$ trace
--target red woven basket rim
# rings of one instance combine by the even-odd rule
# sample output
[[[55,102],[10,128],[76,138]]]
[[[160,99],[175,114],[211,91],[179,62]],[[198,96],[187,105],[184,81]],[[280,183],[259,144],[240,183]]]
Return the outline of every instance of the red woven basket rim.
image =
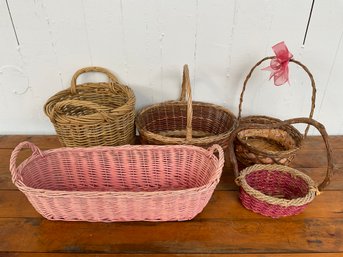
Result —
[[[317,186],[316,186],[314,181],[310,177],[303,173],[295,169],[286,166],[274,164],[267,165],[263,164],[256,164],[246,168],[240,172],[240,177],[236,178],[236,182],[246,193],[255,198],[261,201],[263,201],[273,205],[278,205],[287,207],[290,206],[301,206],[306,204],[312,201],[318,192]],[[250,175],[255,172],[260,170],[267,170],[277,172],[281,172],[288,173],[304,180],[308,184],[309,188],[308,193],[303,197],[298,198],[289,200],[287,199],[279,198],[267,195],[260,191],[250,186],[246,180],[246,176]]]

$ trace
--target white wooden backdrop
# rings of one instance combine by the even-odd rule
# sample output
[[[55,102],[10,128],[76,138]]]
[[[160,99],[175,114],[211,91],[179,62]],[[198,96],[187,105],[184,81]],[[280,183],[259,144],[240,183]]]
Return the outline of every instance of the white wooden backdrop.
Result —
[[[343,134],[343,110],[342,106],[343,92],[343,0],[316,0],[305,44],[303,40],[312,0],[238,0],[234,1],[218,0],[72,0],[0,0],[0,134],[53,134],[54,130],[42,108],[48,97],[60,90],[68,87],[73,73],[79,68],[92,65],[107,67],[133,88],[137,98],[137,108],[169,99],[176,99],[180,91],[182,66],[186,63],[190,65],[193,99],[221,104],[237,114],[238,100],[243,81],[250,68],[260,59],[273,54],[271,46],[284,39],[295,58],[307,65],[314,75],[318,88],[315,118],[325,124],[330,134]],[[282,118],[306,116],[309,111],[311,90],[309,80],[301,69],[291,63],[290,70],[290,85],[276,87],[268,79],[269,73],[257,70],[248,86],[243,108],[245,114],[264,114]],[[81,76],[80,81],[105,79],[97,75]]]

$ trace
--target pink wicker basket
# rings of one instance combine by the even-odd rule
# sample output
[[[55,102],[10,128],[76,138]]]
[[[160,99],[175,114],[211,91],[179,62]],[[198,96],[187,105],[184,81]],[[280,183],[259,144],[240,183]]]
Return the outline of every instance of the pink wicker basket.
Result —
[[[333,165],[332,155],[326,131],[323,125],[313,119],[305,118],[289,119],[283,122],[265,125],[257,124],[242,126],[236,129],[231,135],[230,141],[231,145],[230,152],[230,156],[235,174],[237,186],[240,186],[240,199],[244,207],[257,213],[274,218],[277,218],[294,215],[301,213],[305,208],[329,183],[332,175]],[[305,123],[315,126],[320,132],[324,140],[327,151],[327,155],[328,163],[326,175],[322,183],[318,185],[307,175],[295,169],[286,166],[275,164],[268,165],[266,164],[256,164],[246,168],[239,172],[237,161],[233,148],[233,142],[236,136],[240,131],[251,128],[256,129],[273,129],[288,125],[288,126],[295,123]]]
[[[77,148],[65,148],[43,151],[30,142],[22,142],[13,150],[10,162],[13,183],[24,193],[37,211],[46,218],[51,220],[105,222],[122,221],[155,221],[190,220],[204,209],[220,179],[224,161],[223,151],[219,145],[214,145],[207,150],[194,146],[132,146]],[[16,168],[16,160],[20,150],[25,147],[29,147],[33,151],[32,155]],[[213,152],[218,151],[218,158]]]

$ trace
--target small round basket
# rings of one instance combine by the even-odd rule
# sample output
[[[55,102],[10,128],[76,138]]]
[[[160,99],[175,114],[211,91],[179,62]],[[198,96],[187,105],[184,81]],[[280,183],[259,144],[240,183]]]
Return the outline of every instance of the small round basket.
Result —
[[[296,152],[300,149],[304,137],[306,137],[309,127],[307,127],[303,136],[296,128],[290,125],[285,125],[275,129],[262,128],[264,129],[248,129],[239,133],[235,141],[235,149],[238,161],[244,165],[249,166],[253,164],[276,164],[287,165],[294,159]],[[240,97],[238,120],[239,126],[248,126],[254,124],[272,124],[280,121],[280,120],[272,117],[264,116],[248,116],[241,119],[244,92],[245,92],[247,84],[254,70],[264,61],[275,58],[272,56],[270,57],[266,57],[261,60],[251,69],[244,82],[243,88]],[[309,77],[311,81],[312,90],[311,107],[309,118],[313,117],[315,106],[316,90],[314,78],[306,66],[296,60],[292,59],[290,61],[302,67]]]
[[[136,126],[140,134],[142,144],[186,144],[200,146],[205,148],[218,143],[223,149],[227,148],[230,134],[236,124],[236,118],[230,111],[223,107],[209,103],[199,102],[192,102],[191,89],[188,66],[184,64],[183,73],[183,77],[181,97],[179,101],[169,101],[149,106],[141,110],[136,119]]]
[[[134,121],[135,115],[135,97],[133,91],[127,86],[120,83],[116,77],[109,70],[99,67],[87,67],[77,71],[73,76],[70,88],[59,92],[50,98],[44,106],[44,110],[46,114],[50,119],[54,126],[60,141],[63,146],[74,147],[85,147],[102,145],[105,146],[112,146],[128,144],[132,144],[135,139]],[[104,74],[109,78],[109,82],[89,83],[77,85],[77,78],[82,74],[89,72],[99,72]]]
[[[276,164],[269,165],[265,164],[256,164],[244,169],[239,173],[237,161],[233,148],[230,148],[230,156],[236,178],[236,183],[240,188],[240,193],[239,197],[244,207],[254,212],[274,218],[289,216],[298,214],[303,211],[308,204],[329,184],[332,175],[333,165],[332,155],[326,131],[323,125],[314,120],[307,118],[289,119],[283,122],[266,125],[256,124],[252,126],[242,126],[233,132],[230,139],[231,144],[233,144],[234,138],[239,132],[251,128],[258,129],[267,128],[272,129],[279,128],[286,125],[297,123],[306,123],[315,126],[320,132],[326,145],[328,162],[328,166],[326,176],[322,183],[317,186],[315,182],[307,175],[293,168]]]

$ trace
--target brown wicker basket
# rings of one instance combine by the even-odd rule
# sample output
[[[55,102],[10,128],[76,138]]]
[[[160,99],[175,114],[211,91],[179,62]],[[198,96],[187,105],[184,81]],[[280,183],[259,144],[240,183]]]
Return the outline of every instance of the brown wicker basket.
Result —
[[[188,66],[184,64],[183,73],[182,91],[179,101],[169,101],[149,106],[141,110],[137,116],[136,123],[137,128],[140,134],[142,144],[189,144],[204,147],[208,147],[214,144],[219,144],[224,150],[228,145],[228,140],[230,133],[236,125],[236,118],[230,111],[223,107],[209,103],[197,102],[192,102],[191,89]]]
[[[238,133],[235,142],[235,151],[239,162],[246,166],[249,166],[253,164],[274,164],[288,165],[293,159],[297,151],[301,146],[303,136],[296,128],[291,125],[285,125],[279,128],[247,129]],[[240,97],[238,120],[239,126],[253,124],[269,124],[281,122],[278,119],[266,116],[249,116],[241,118],[243,98],[247,83],[256,67],[257,67],[264,61],[275,58],[272,56],[270,57],[266,57],[261,60],[251,69],[244,82],[243,88]],[[302,67],[309,77],[311,81],[312,90],[311,107],[309,118],[313,117],[315,106],[316,90],[314,78],[306,66],[294,59],[290,59],[290,61]],[[304,134],[306,138],[308,132],[309,126],[307,126]]]
[[[114,146],[134,143],[135,137],[134,123],[135,113],[135,97],[133,92],[128,86],[121,84],[118,80],[109,70],[99,67],[89,67],[78,70],[73,76],[70,88],[59,92],[50,98],[44,106],[44,111],[54,125],[60,141],[63,146],[74,147],[85,147],[102,145],[105,146]],[[79,75],[88,72],[101,72],[108,76],[110,82],[86,83],[77,86],[76,81]]]

